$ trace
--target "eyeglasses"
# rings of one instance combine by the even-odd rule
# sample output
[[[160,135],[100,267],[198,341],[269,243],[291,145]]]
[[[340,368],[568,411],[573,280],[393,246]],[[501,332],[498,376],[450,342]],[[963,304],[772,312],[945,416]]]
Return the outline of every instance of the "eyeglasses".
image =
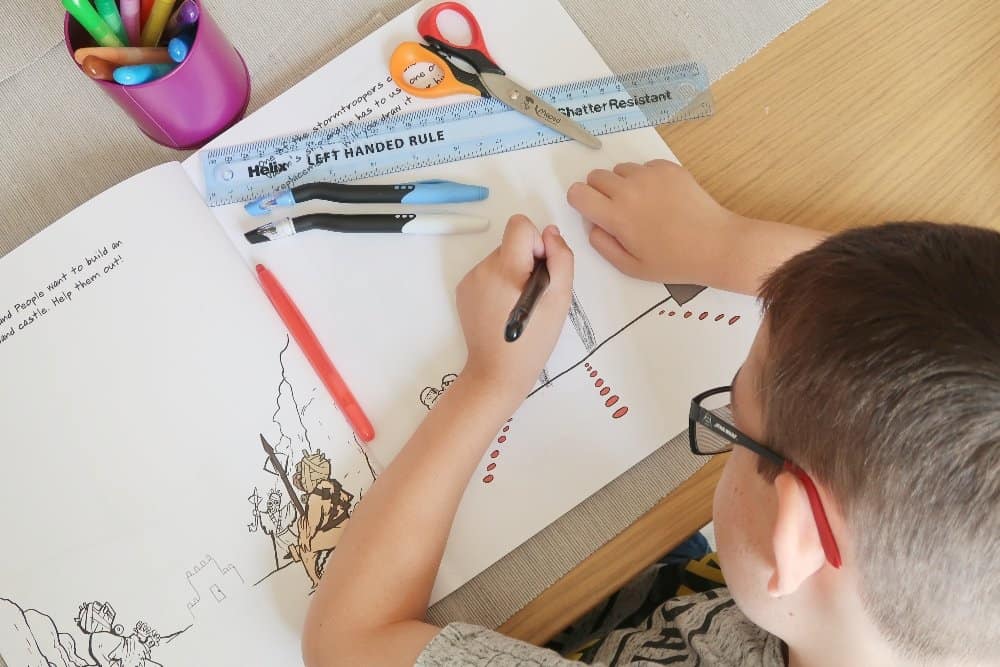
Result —
[[[803,485],[807,494],[825,555],[829,563],[835,568],[841,567],[841,557],[826,514],[816,487],[809,475],[797,465],[738,430],[733,424],[731,409],[731,385],[708,390],[699,394],[692,399],[689,417],[689,442],[692,453],[699,455],[714,455],[732,450],[734,444],[739,445],[780,466],[784,470],[794,475]]]

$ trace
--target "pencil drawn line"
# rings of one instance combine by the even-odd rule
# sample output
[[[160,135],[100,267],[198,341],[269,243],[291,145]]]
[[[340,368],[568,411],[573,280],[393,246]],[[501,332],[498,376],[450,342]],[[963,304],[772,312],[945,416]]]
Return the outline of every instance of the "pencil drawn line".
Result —
[[[618,330],[610,335],[598,344],[583,357],[575,363],[561,372],[552,377],[546,382],[529,393],[526,398],[529,398],[543,389],[549,386],[559,378],[575,369],[584,363],[606,344],[644,317],[662,305],[671,300],[670,296],[654,304],[632,320],[627,323]]]
[[[291,560],[289,562],[273,570],[254,583],[253,586],[257,586],[258,585],[278,572],[294,564]]]
[[[575,290],[571,290],[571,304],[568,316],[572,325],[585,348],[588,352],[592,350],[596,343],[596,337],[588,316],[581,303]]]
[[[164,643],[169,643],[192,627],[193,627],[193,623],[180,630],[174,633],[165,636],[161,638]]]

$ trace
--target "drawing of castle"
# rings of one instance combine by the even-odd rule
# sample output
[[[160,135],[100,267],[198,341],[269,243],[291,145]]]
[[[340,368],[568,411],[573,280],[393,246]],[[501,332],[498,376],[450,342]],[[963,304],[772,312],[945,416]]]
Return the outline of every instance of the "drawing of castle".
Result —
[[[245,585],[242,577],[235,566],[230,564],[222,568],[211,555],[208,555],[186,573],[187,581],[195,593],[195,598],[186,604],[191,617],[197,620],[202,619],[207,615],[211,615],[227,598],[242,591]]]

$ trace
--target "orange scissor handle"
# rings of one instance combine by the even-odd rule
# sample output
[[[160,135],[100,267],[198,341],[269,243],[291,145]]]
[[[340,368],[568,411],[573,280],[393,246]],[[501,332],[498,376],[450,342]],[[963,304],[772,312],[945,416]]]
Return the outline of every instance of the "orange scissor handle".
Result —
[[[456,72],[446,60],[422,44],[415,42],[402,42],[391,55],[389,66],[390,74],[398,86],[408,94],[418,97],[434,98],[462,94],[484,96],[483,90],[475,86],[479,78],[467,72]],[[417,63],[430,63],[440,70],[441,81],[429,87],[421,87],[414,85],[417,81],[407,74],[407,70]]]

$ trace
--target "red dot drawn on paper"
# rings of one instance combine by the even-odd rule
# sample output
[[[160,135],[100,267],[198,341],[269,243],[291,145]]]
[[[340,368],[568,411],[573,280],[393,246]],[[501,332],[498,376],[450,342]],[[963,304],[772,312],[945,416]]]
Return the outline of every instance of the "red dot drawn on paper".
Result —
[[[677,311],[672,310],[670,311],[660,310],[657,315],[661,316],[665,315],[668,317],[673,317],[677,315]],[[709,311],[702,311],[697,318],[700,322],[709,318],[711,314]],[[727,323],[731,326],[737,323],[741,318],[740,314],[729,318]],[[725,313],[720,313],[711,318],[715,322],[719,322],[723,320],[727,317]],[[690,319],[696,314],[692,311],[685,311],[681,316],[685,319]],[[588,364],[588,371],[590,369]]]
[[[611,388],[604,379],[599,376],[594,385],[598,390],[599,397],[603,397],[611,393]],[[603,402],[606,408],[611,408],[618,404],[621,399],[619,395],[613,394]],[[619,419],[625,416],[630,409],[626,406],[620,406],[610,415],[614,419]],[[589,371],[588,376],[592,378],[600,375],[596,370],[592,370],[589,363],[585,365],[585,371]]]
[[[486,470],[487,474],[481,479],[484,484],[491,484],[495,479],[495,475],[491,472],[497,469],[496,459],[500,456],[501,452],[498,445],[504,445],[508,440],[508,434],[510,431],[510,424],[513,418],[509,418],[498,434],[496,440],[497,447],[489,453],[489,458],[493,460],[486,465]]]

